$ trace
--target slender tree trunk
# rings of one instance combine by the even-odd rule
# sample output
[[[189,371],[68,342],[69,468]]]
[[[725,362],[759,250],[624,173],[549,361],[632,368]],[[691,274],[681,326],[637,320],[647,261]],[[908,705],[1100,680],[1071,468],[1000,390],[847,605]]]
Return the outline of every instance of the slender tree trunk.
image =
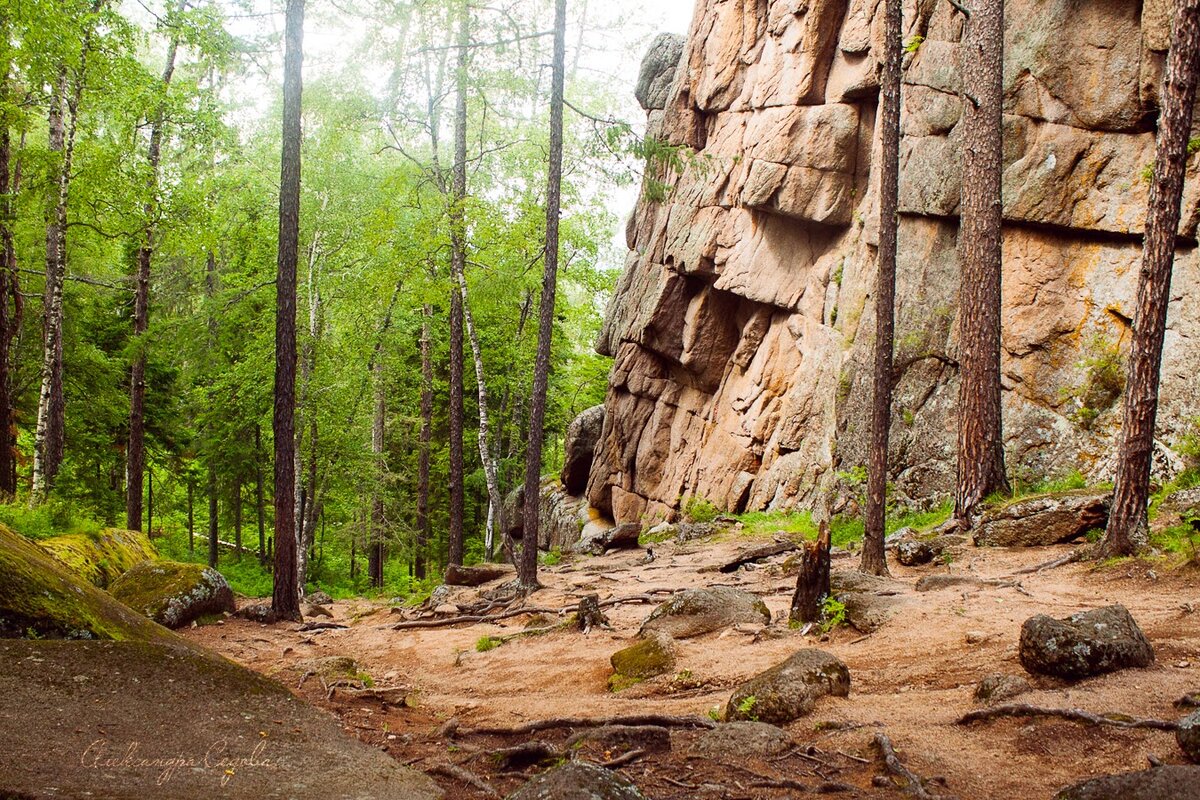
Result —
[[[296,416],[295,466],[296,470],[296,514],[298,537],[298,574],[302,594],[306,583],[308,559],[315,525],[315,509],[317,505],[317,472],[318,422],[312,399],[312,387],[318,354],[318,346],[321,335],[322,301],[319,284],[318,263],[320,255],[321,232],[317,229],[307,250],[308,331],[302,345],[299,361],[299,386]],[[328,196],[322,198],[321,214],[327,209]],[[303,431],[308,428],[307,442]],[[303,456],[307,445],[308,457]]]
[[[491,561],[494,555],[495,533],[497,526],[503,531],[502,513],[503,503],[499,486],[498,467],[490,446],[489,427],[488,394],[480,345],[470,309],[467,284],[463,275],[459,275],[465,322],[476,374],[479,414],[478,448],[485,475],[488,498],[487,520],[485,531],[485,559]]]
[[[241,562],[242,554],[242,481],[239,477],[234,479],[233,503],[235,557],[237,561]]]
[[[210,465],[208,469],[208,565],[213,568],[217,568],[219,549],[219,517],[218,494],[218,484],[215,469]]]
[[[16,447],[11,373],[10,366],[12,344],[20,328],[22,306],[13,233],[15,221],[15,206],[13,199],[19,188],[13,167],[10,121],[6,115],[0,118],[0,503],[16,496]],[[11,62],[7,60],[0,66],[0,99],[7,103],[12,87],[10,80]],[[0,36],[9,37],[9,26],[6,18],[0,22]]]
[[[876,335],[874,348],[872,421],[864,539],[860,567],[863,572],[879,575],[888,574],[884,546],[889,438],[893,392],[894,318],[898,220],[898,180],[899,172],[901,35],[902,9],[900,0],[885,0],[885,64],[882,84],[881,121],[882,155],[881,162],[880,227],[875,299],[876,315]]]
[[[548,385],[556,294],[563,149],[564,65],[565,58],[566,0],[556,0],[554,47],[550,121],[550,146],[546,208],[546,233],[543,282],[539,308],[538,344],[532,385],[524,491],[522,551],[519,578],[521,585],[530,591],[538,588],[537,563],[539,535],[540,483],[546,400]]]
[[[372,500],[371,535],[371,543],[369,553],[369,572],[372,584],[375,588],[383,588],[384,542],[384,511],[383,480],[386,473],[386,465],[384,461],[384,444],[386,401],[384,387],[382,361],[377,359],[373,367],[374,379],[374,411],[372,429],[372,453],[375,461],[376,477]]]
[[[462,2],[458,33],[456,81],[456,102],[454,126],[454,158],[450,204],[451,266],[449,416],[450,439],[449,490],[450,498],[448,564],[462,565],[464,553],[464,487],[465,465],[463,446],[464,415],[463,336],[463,305],[459,287],[465,267],[466,247],[465,208],[466,187],[467,59],[469,48],[470,11],[467,2]]]
[[[264,484],[262,464],[261,437],[261,425],[255,424],[255,442],[256,492],[255,496],[258,536],[258,556],[260,563],[265,563],[265,520],[264,497]]]
[[[153,481],[153,474],[151,465],[147,464],[146,468],[147,476],[147,526],[145,532],[148,536],[153,536],[153,510],[154,506]]]
[[[1189,141],[1200,62],[1200,0],[1181,0],[1177,5],[1162,95],[1153,175],[1147,209],[1145,233],[1124,402],[1124,417],[1118,457],[1114,500],[1101,553],[1104,557],[1131,555],[1148,544],[1147,510],[1160,378],[1161,361]]]
[[[187,526],[189,546],[189,553],[194,553],[195,546],[194,525],[194,483],[190,478],[187,483]]]
[[[148,148],[149,183],[147,200],[144,209],[146,219],[142,242],[137,253],[133,331],[135,342],[140,342],[148,326],[151,265],[155,243],[159,170],[165,115],[166,93],[171,85],[180,38],[176,31],[171,36],[161,82],[161,86],[164,96],[154,114]],[[136,349],[131,371],[130,394],[131,400],[127,449],[126,527],[131,530],[141,529],[141,493],[142,475],[145,469],[144,426],[145,380],[146,355],[142,346],[135,344]],[[177,8],[182,11],[182,2]]]
[[[1009,492],[1004,463],[1000,386],[1002,217],[1001,177],[1002,165],[1002,124],[1003,0],[975,0],[964,26],[961,58],[964,90],[963,115],[961,223],[958,242],[961,280],[959,349],[961,369],[955,518],[965,527],[981,501],[993,492]]]
[[[420,411],[421,423],[419,438],[417,501],[416,520],[415,573],[418,580],[426,578],[426,561],[430,529],[428,513],[430,481],[430,468],[433,404],[433,374],[430,342],[432,307],[426,303],[423,307],[423,318],[420,343],[421,377]]]
[[[299,619],[300,593],[297,554],[298,545],[295,512],[295,453],[296,283],[300,203],[302,56],[304,0],[288,0],[286,17],[282,156],[281,161],[279,240],[277,267],[276,340],[276,362],[274,404],[276,542],[272,608],[279,619]]]

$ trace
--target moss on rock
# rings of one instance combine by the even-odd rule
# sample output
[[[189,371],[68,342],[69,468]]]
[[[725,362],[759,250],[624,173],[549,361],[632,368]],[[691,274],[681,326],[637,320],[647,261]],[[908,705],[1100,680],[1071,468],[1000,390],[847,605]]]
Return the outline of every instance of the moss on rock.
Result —
[[[108,639],[122,641],[144,641],[191,648],[189,643],[138,614],[103,591],[87,583],[37,545],[0,524],[0,638]]]
[[[65,534],[42,540],[39,545],[68,567],[70,571],[102,589],[110,586],[117,578],[136,565],[148,560],[157,559],[158,554],[147,536],[141,532],[110,528],[94,533]]]
[[[235,606],[232,591],[223,576],[211,568],[198,564],[167,561],[144,561],[121,575],[110,587],[111,594],[117,599],[156,622],[170,628],[178,628],[204,615],[235,611]]]

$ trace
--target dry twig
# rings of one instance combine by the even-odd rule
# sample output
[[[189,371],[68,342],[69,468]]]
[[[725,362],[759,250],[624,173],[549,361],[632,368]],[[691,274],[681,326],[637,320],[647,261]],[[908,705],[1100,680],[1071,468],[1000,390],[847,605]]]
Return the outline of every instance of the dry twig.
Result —
[[[681,716],[657,714],[638,714],[593,718],[559,717],[533,721],[515,726],[507,726],[468,728],[461,728],[456,731],[456,736],[477,736],[484,735],[507,736],[524,735],[541,731],[559,728],[596,727],[619,725],[638,726],[655,725],[665,727],[690,727],[710,729],[716,727],[717,723],[707,717],[693,715]]]
[[[1179,722],[1153,719],[1142,719],[1118,712],[1106,712],[1098,714],[1078,709],[1061,709],[1037,707],[1027,704],[1016,703],[1001,705],[969,712],[957,721],[960,726],[1002,717],[1054,717],[1087,724],[1105,725],[1123,728],[1136,728],[1172,731],[1178,730]]]

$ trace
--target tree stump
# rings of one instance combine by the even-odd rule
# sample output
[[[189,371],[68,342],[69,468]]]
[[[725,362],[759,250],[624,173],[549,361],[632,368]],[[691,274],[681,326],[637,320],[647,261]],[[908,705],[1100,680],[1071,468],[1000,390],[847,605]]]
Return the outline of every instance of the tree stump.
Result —
[[[830,530],[828,522],[821,522],[819,535],[816,541],[804,545],[801,551],[798,578],[791,606],[790,619],[802,623],[818,622],[820,618],[824,601],[830,594]]]
[[[610,623],[602,612],[599,605],[599,594],[591,594],[581,598],[578,609],[578,622],[584,633],[588,633],[593,627],[610,628]]]

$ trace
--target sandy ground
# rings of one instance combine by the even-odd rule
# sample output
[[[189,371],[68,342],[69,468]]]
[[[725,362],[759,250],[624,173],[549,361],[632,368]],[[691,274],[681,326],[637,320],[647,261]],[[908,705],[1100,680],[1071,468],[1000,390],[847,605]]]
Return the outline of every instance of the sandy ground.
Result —
[[[1035,687],[1020,702],[1169,719],[1180,716],[1172,701],[1200,688],[1200,574],[1193,568],[1165,572],[1137,562],[1103,570],[1076,564],[1021,577],[1018,587],[957,587],[916,593],[915,580],[939,572],[997,579],[1067,552],[1064,548],[966,549],[950,564],[908,569],[890,561],[898,609],[889,622],[870,636],[845,627],[823,637],[786,629],[774,640],[733,629],[679,643],[678,675],[658,678],[615,694],[608,691],[609,655],[631,642],[652,604],[628,604],[606,609],[613,631],[566,631],[516,639],[488,652],[475,652],[479,637],[519,632],[529,620],[524,615],[493,624],[396,631],[391,626],[403,618],[386,605],[339,600],[331,610],[349,629],[303,632],[294,625],[263,626],[235,619],[185,631],[185,635],[295,687],[298,661],[329,655],[352,655],[378,684],[412,686],[411,708],[384,707],[337,689],[330,699],[317,679],[308,680],[298,693],[338,714],[347,730],[421,769],[451,760],[486,776],[504,793],[518,785],[526,773],[497,773],[479,753],[520,740],[443,741],[436,733],[445,720],[456,716],[463,726],[506,725],[555,716],[601,716],[649,712],[702,715],[724,704],[734,686],[803,647],[817,646],[843,658],[853,676],[850,698],[823,698],[811,715],[786,727],[808,753],[769,763],[751,762],[736,753],[723,765],[683,757],[691,732],[676,732],[675,755],[638,760],[621,769],[651,797],[788,798],[787,790],[753,788],[758,779],[834,780],[856,788],[839,796],[904,797],[894,784],[884,786],[870,741],[877,730],[887,733],[912,771],[945,780],[938,793],[961,798],[1050,798],[1059,788],[1089,776],[1146,767],[1148,755],[1173,764],[1183,761],[1170,733],[1089,727],[1058,720],[1000,720],[963,727],[955,719],[977,706],[972,693],[980,678],[997,672],[1023,675],[1016,649],[1021,623],[1036,612],[1058,616],[1119,602],[1128,607],[1156,649],[1157,664],[1068,684],[1029,676]],[[740,537],[726,541],[655,545],[656,560],[644,564],[642,551],[623,551],[542,569],[545,586],[529,603],[543,607],[566,607],[588,592],[605,599],[687,587],[735,585],[760,595],[779,619],[785,615],[795,583],[777,567],[783,556],[733,574],[705,571],[753,542]],[[461,783],[439,777],[451,798],[488,796]],[[852,569],[852,560],[835,560],[834,571]]]

